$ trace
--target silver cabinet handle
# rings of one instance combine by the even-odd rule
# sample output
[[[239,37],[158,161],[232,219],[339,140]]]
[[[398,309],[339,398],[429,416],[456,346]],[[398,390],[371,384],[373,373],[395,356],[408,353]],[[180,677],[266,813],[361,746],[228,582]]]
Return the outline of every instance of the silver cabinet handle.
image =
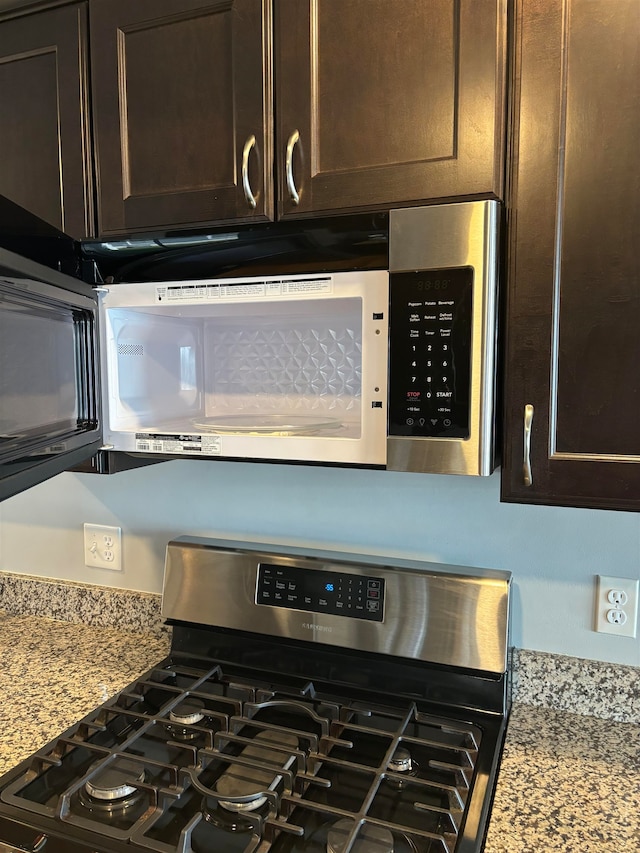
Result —
[[[254,135],[251,135],[245,143],[242,156],[242,184],[245,197],[249,205],[252,209],[256,209],[256,199],[252,192],[249,180],[248,168],[249,156],[252,149],[256,143],[256,139]]]
[[[285,168],[287,185],[290,197],[294,204],[298,206],[300,199],[299,194],[296,188],[293,173],[293,152],[296,145],[300,138],[298,130],[295,130],[290,136],[287,143],[286,151]]]
[[[524,483],[527,487],[531,486],[533,481],[532,477],[531,462],[531,438],[532,424],[534,412],[534,407],[530,404],[526,404],[524,411],[524,442],[523,465],[523,471]]]

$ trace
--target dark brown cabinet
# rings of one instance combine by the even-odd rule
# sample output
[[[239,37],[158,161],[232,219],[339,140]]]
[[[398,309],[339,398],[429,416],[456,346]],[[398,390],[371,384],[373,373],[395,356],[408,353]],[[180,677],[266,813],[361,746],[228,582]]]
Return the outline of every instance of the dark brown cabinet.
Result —
[[[467,196],[503,196],[507,0],[260,0],[91,0],[92,89],[95,128],[100,232],[104,235],[389,207],[431,199]]]
[[[0,193],[77,239],[93,235],[93,188],[87,95],[87,66],[86,43],[87,10],[85,2],[52,9],[32,15],[0,21],[0,113],[3,119],[0,134]]]
[[[92,0],[90,7],[91,22],[92,80],[100,234],[105,235],[185,227],[220,221],[273,219],[272,167],[271,0],[99,0]]]
[[[509,255],[506,364],[506,419],[502,495],[507,501],[640,510],[640,221],[640,6],[636,0],[564,0],[520,0],[516,13],[515,133]],[[527,405],[530,430],[526,436],[525,411]]]
[[[404,205],[426,200],[478,195],[502,198],[505,132],[504,128],[507,27],[506,1],[493,0],[275,0],[277,155],[279,211],[282,216]]]

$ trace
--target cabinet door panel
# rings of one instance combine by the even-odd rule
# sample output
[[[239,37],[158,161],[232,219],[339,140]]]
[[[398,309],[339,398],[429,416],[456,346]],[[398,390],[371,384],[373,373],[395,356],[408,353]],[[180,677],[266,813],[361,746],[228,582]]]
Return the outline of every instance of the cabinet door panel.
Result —
[[[92,62],[99,187],[100,232],[106,234],[194,225],[210,222],[272,218],[271,165],[271,79],[269,59],[262,63],[270,44],[270,0],[142,0],[134,5],[123,0],[103,3],[99,0],[91,5]],[[242,186],[243,151],[252,135],[256,139],[246,157],[249,187],[255,197],[255,208],[250,205]]]
[[[63,231],[78,239],[93,235],[93,219],[86,95],[86,5],[80,4],[5,21],[0,24],[0,113],[2,117],[0,136],[0,193]]]
[[[503,475],[503,498],[511,500],[640,510],[640,381],[640,264],[636,241],[640,228],[640,175],[637,140],[640,136],[640,8],[635,0],[622,0],[613,7],[604,0],[574,0],[560,4],[546,0],[522,1],[519,10],[518,100],[509,283],[505,463]],[[534,406],[531,446],[532,486],[523,485],[523,410],[528,403]]]
[[[405,202],[473,194],[502,195],[506,5],[499,0],[475,2],[440,0],[281,0],[276,4],[277,149],[281,213],[289,215],[364,207],[389,207]],[[296,129],[300,138],[293,151],[292,170],[301,201],[292,204],[284,165],[286,144]]]

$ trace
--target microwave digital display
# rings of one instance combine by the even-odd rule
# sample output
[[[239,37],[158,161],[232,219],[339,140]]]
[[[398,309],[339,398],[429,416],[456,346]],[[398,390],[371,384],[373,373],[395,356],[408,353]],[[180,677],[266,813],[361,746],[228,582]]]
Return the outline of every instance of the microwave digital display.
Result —
[[[396,436],[421,437],[468,438],[470,433],[470,377],[472,314],[473,268],[468,267],[429,271],[399,272],[390,274],[390,367],[389,434]]]

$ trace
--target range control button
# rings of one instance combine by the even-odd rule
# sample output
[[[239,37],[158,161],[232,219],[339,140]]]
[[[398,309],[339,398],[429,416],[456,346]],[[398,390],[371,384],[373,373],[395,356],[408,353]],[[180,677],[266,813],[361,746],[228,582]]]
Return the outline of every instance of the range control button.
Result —
[[[367,608],[369,612],[375,612],[379,610],[380,606],[380,602],[378,601],[373,601],[369,600],[368,602],[367,600]]]
[[[368,589],[367,594],[367,598],[370,599],[379,599],[380,595],[380,591],[376,589]]]
[[[381,581],[372,579],[369,579],[367,585],[369,590],[380,590],[381,588]]]

